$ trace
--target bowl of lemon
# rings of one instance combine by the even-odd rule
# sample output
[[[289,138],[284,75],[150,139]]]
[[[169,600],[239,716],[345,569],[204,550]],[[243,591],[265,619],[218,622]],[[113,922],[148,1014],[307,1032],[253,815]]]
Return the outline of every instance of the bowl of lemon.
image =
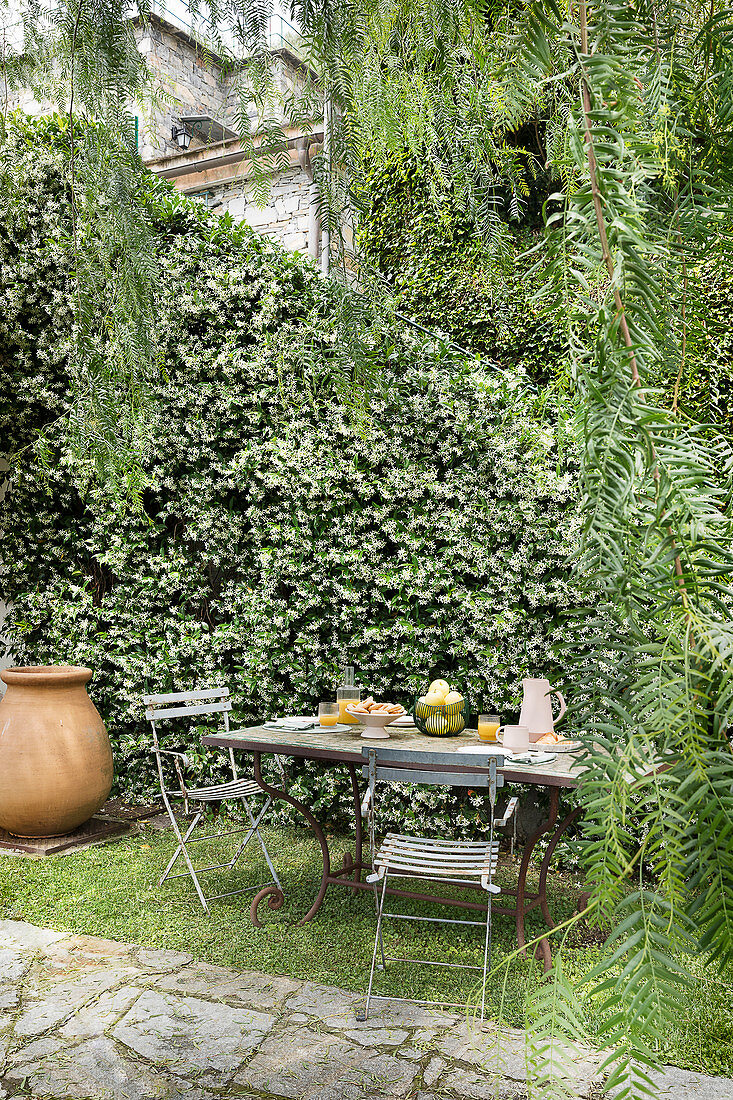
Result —
[[[463,695],[451,688],[447,681],[439,678],[431,683],[427,693],[416,700],[413,711],[415,724],[419,731],[430,736],[455,736],[464,730],[466,723],[466,704]]]

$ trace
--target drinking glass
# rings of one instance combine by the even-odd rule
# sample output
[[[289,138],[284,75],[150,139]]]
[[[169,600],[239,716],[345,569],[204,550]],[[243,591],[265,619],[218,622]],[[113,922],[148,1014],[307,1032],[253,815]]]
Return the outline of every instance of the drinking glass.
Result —
[[[319,724],[323,727],[332,727],[338,724],[339,718],[339,705],[335,702],[319,702]]]
[[[497,732],[501,724],[500,716],[496,715],[492,715],[480,714],[478,718],[478,735],[480,740],[491,743],[497,743]]]

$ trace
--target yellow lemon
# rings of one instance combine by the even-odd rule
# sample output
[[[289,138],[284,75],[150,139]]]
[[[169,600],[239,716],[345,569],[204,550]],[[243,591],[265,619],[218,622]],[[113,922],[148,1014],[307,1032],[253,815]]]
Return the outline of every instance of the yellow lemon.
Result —
[[[424,698],[424,703],[428,706],[443,706],[445,699],[445,693],[437,692],[430,690]]]
[[[449,721],[450,731],[452,733],[460,733],[465,727],[465,718],[463,712],[459,711],[458,713],[452,714],[448,721]]]
[[[437,692],[445,696],[450,692],[450,686],[445,680],[437,679],[430,684],[429,693]]]
[[[463,696],[459,692],[455,691],[450,691],[445,698],[445,704],[451,704],[463,702]]]

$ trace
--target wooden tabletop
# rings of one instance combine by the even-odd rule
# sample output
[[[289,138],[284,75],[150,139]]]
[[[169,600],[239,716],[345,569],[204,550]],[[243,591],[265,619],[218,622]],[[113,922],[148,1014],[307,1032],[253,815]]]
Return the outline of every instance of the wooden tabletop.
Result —
[[[248,752],[269,753],[339,763],[363,764],[362,748],[366,745],[398,747],[402,744],[412,752],[453,752],[466,758],[466,765],[476,766],[479,757],[502,751],[498,745],[495,750],[478,740],[477,730],[466,730],[458,736],[428,737],[416,731],[391,727],[389,740],[363,738],[360,726],[336,731],[319,728],[301,732],[274,730],[261,725],[203,737],[206,746],[228,748]],[[514,764],[509,756],[505,760],[503,773],[507,781],[554,787],[576,787],[581,780],[585,768],[579,759],[583,753],[582,749],[574,753],[557,753],[552,761],[543,765]]]

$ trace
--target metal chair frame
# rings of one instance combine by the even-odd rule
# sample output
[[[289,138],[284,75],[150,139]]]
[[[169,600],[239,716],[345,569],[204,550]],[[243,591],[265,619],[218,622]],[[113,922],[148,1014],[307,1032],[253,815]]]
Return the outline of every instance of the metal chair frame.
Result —
[[[482,971],[481,1021],[485,1015],[486,981],[491,958],[492,896],[501,892],[494,880],[498,860],[499,840],[494,838],[494,828],[507,825],[517,807],[517,798],[511,798],[501,819],[495,817],[497,792],[505,783],[500,771],[504,758],[487,754],[486,771],[466,771],[466,765],[475,765],[476,759],[457,758],[455,753],[437,752],[410,753],[398,748],[365,746],[361,753],[368,759],[362,770],[368,784],[361,811],[367,817],[373,873],[365,880],[374,885],[377,919],[374,947],[365,1006],[357,1015],[358,1020],[367,1020],[371,1000],[394,1000],[417,1004],[465,1008],[463,1004],[373,994],[374,973],[393,961]],[[489,841],[469,842],[406,836],[389,832],[378,849],[376,842],[376,785],[377,781],[398,782],[427,785],[467,786],[487,790],[490,811]],[[382,933],[383,917],[401,920],[484,927],[484,953],[482,966],[386,956]],[[479,921],[402,914],[384,911],[389,876],[416,877],[443,884],[475,887],[477,879],[487,895],[486,921]]]
[[[239,776],[233,750],[229,748],[229,759],[233,778],[229,781],[207,787],[187,789],[182,766],[190,765],[186,753],[162,748],[157,725],[162,720],[196,717],[207,714],[221,714],[225,733],[229,734],[229,713],[232,707],[228,688],[205,688],[194,691],[147,695],[143,697],[147,718],[151,723],[153,738],[152,750],[155,754],[162,798],[178,843],[176,850],[159,880],[158,886],[168,879],[191,877],[204,911],[209,912],[208,902],[257,890],[274,883],[282,893],[281,885],[260,830],[260,825],[272,802],[269,794],[259,812],[255,815],[249,800],[264,793],[254,779]],[[232,870],[254,835],[258,840],[272,876],[268,883],[205,896],[198,875],[226,868]],[[208,805],[234,800],[242,801],[250,825],[202,836],[192,836]],[[240,833],[247,833],[230,861],[194,868],[187,845]],[[171,799],[183,799],[183,816],[190,816],[189,803],[201,803],[184,835],[171,803]],[[163,756],[172,757],[180,788],[179,792],[166,786]],[[181,855],[188,870],[171,875],[173,868]]]

